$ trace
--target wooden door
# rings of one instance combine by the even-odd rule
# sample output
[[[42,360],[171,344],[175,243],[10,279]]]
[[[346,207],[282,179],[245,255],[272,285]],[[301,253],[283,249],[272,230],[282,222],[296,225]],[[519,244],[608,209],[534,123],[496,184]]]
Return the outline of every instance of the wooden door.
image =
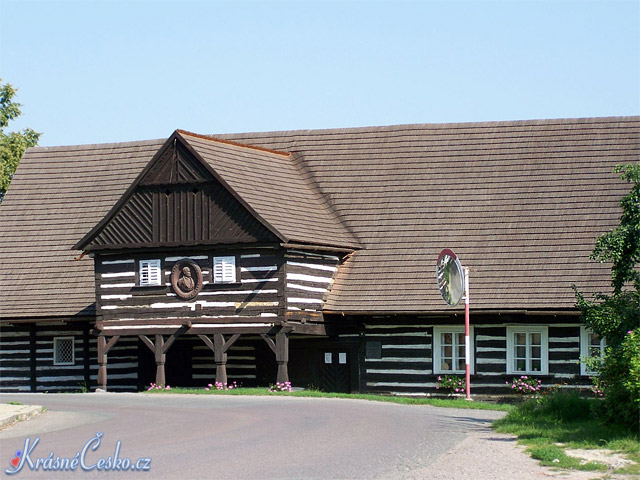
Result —
[[[321,382],[320,386],[321,390],[328,392],[351,393],[350,365],[352,353],[347,348],[332,348],[330,349],[320,349],[320,362]]]

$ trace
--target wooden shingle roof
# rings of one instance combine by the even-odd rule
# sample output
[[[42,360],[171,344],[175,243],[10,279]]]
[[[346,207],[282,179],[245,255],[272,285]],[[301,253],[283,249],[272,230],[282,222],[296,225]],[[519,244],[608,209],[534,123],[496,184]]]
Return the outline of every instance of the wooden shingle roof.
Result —
[[[586,293],[609,289],[609,267],[588,260],[596,237],[617,224],[620,211],[618,201],[630,188],[612,173],[615,165],[640,159],[640,117],[607,118],[376,127],[226,135],[220,138],[289,153],[289,163],[270,176],[270,184],[261,183],[260,175],[270,173],[267,164],[230,151],[225,160],[216,162],[214,149],[231,148],[194,135],[187,139],[217,169],[249,203],[252,194],[266,213],[286,224],[304,241],[321,236],[335,242],[356,241],[362,247],[342,266],[325,307],[327,311],[355,313],[450,312],[439,296],[434,280],[436,258],[441,248],[452,248],[471,270],[472,310],[561,310],[574,308],[573,282]],[[69,251],[110,209],[161,146],[164,141],[29,149],[0,208],[0,318],[91,313],[93,298],[93,263],[89,257],[74,261],[80,252]],[[290,212],[285,204],[280,210],[267,206],[282,193],[274,191],[303,181],[308,187],[300,201],[317,210]],[[312,213],[319,221],[314,224],[303,221]],[[275,160],[266,151],[264,161]]]
[[[283,236],[285,241],[347,248],[359,246],[358,241],[347,231],[308,176],[301,165],[288,153],[251,148],[240,145],[218,141],[188,132],[180,131],[181,135],[209,166],[263,218]]]
[[[100,220],[120,197],[162,144],[164,140],[140,142],[66,147],[38,147],[29,149],[24,156],[0,207],[0,318],[63,316],[94,313],[95,290],[93,261],[88,257],[75,261],[81,252],[69,249]]]
[[[331,130],[264,133],[229,136],[235,140],[300,154],[310,175],[346,225],[364,245],[340,271],[324,310],[342,312],[422,312],[451,311],[440,298],[435,282],[435,263],[440,249],[451,247],[471,271],[472,309],[499,310],[573,309],[576,300],[570,285],[575,284],[586,293],[609,290],[610,267],[588,260],[597,236],[617,225],[620,212],[618,201],[631,188],[613,173],[614,165],[640,160],[640,117],[629,117],[456,124],[413,125]]]

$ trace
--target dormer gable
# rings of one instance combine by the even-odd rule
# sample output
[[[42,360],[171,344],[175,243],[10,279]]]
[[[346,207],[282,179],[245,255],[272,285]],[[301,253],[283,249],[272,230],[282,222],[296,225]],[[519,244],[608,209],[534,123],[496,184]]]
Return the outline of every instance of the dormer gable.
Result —
[[[106,216],[82,239],[72,248],[86,251],[131,248],[145,248],[256,243],[270,243],[286,241],[277,231],[255,213],[252,209],[184,140],[177,130],[164,144]]]

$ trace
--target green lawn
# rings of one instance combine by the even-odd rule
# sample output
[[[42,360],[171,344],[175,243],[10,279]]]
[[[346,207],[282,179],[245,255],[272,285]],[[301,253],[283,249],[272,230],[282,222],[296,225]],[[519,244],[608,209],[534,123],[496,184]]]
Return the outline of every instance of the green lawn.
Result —
[[[521,404],[506,416],[494,422],[493,426],[498,432],[514,434],[522,444],[526,445],[532,457],[540,460],[542,464],[557,467],[599,471],[608,470],[608,466],[595,462],[581,464],[578,459],[566,455],[564,448],[581,449],[604,449],[624,454],[628,459],[633,460],[636,464],[616,471],[615,473],[640,474],[640,445],[637,431],[633,432],[622,426],[598,421],[593,412],[598,400],[580,397],[577,392],[559,392],[537,399],[531,399]]]

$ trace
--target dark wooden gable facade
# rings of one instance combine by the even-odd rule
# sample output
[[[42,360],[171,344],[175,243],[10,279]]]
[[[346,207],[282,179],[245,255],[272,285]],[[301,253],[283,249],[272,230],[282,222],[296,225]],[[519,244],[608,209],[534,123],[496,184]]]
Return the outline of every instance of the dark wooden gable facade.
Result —
[[[263,168],[271,161],[290,162],[289,155],[210,139],[196,151],[191,143],[195,137],[176,131],[164,144],[110,211],[74,248],[90,252],[94,258],[99,369],[98,384],[106,389],[107,352],[122,338],[138,337],[153,352],[157,368],[156,383],[164,385],[166,356],[170,346],[180,345],[179,349],[194,349],[194,340],[213,351],[217,382],[226,383],[227,352],[242,334],[246,347],[255,349],[256,341],[275,353],[278,382],[288,381],[288,335],[321,336],[326,334],[322,307],[346,249],[290,244],[292,228],[285,221],[278,224],[288,235],[284,235],[261,216],[253,206],[270,213],[239,179],[253,172],[241,168],[233,175],[225,169],[225,159],[213,149],[200,154],[211,143],[259,162]],[[195,282],[186,295],[177,284],[185,267]],[[229,280],[217,276],[216,269],[222,265],[233,265]],[[179,361],[195,370],[198,364],[191,354]],[[233,188],[225,178],[240,186],[240,191]],[[261,361],[256,357],[256,371]],[[326,239],[318,238],[318,246]]]
[[[77,248],[91,251],[115,248],[141,248],[223,244],[272,243],[281,240],[244,205],[193,151],[187,148],[177,135],[173,135],[165,144],[128,191],[103,220],[82,240],[78,243]]]

